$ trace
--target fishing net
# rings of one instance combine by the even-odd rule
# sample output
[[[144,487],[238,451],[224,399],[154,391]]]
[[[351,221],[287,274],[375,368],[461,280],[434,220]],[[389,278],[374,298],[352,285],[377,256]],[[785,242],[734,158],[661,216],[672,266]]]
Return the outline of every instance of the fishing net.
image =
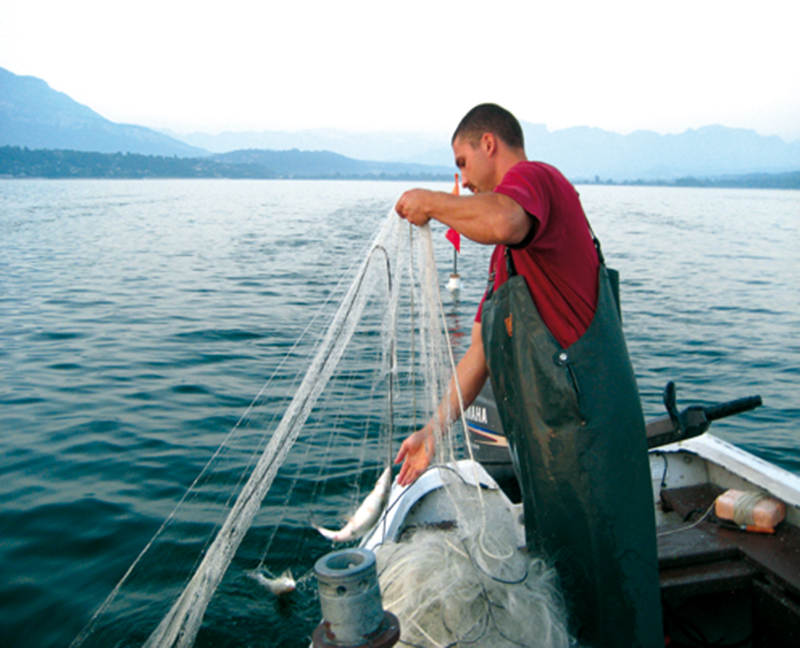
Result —
[[[570,638],[566,628],[563,602],[556,587],[555,573],[542,559],[527,554],[518,547],[514,516],[498,490],[479,491],[474,484],[465,482],[456,471],[440,470],[452,523],[443,528],[418,527],[406,532],[407,537],[380,545],[376,551],[384,606],[398,617],[402,631],[401,645],[430,647],[451,646],[564,648],[570,645]]]
[[[311,572],[315,561],[333,548],[312,526],[340,527],[397,452],[400,441],[432,416],[449,385],[454,365],[440,293],[429,228],[414,228],[391,212],[339,286],[331,290],[327,305],[336,307],[333,316],[312,316],[285,358],[306,354],[310,359],[302,371],[287,361],[279,366],[72,646],[173,646],[250,644],[253,636],[262,637],[266,645],[306,646],[320,614]],[[478,489],[458,484],[446,486],[458,508],[456,529],[446,533],[418,533],[381,552],[382,579],[399,614],[408,618],[410,645],[505,645],[496,638],[511,637],[507,645],[559,646],[558,641],[527,643],[527,636],[565,637],[550,573],[540,561],[530,559],[498,535],[504,524],[487,518],[484,496]],[[289,570],[298,581],[292,604],[265,609],[264,598],[269,595],[262,583]],[[449,463],[463,454],[457,434],[445,434],[437,452],[437,463]],[[435,612],[404,614],[397,600],[414,601],[415,610],[423,600],[434,601]],[[533,618],[539,630],[526,634],[510,628],[515,617],[528,627]],[[439,560],[456,567],[451,575],[432,569]],[[439,626],[466,628],[446,638]],[[415,591],[413,585],[426,572],[430,581]],[[410,581],[398,578],[400,572],[417,573]]]

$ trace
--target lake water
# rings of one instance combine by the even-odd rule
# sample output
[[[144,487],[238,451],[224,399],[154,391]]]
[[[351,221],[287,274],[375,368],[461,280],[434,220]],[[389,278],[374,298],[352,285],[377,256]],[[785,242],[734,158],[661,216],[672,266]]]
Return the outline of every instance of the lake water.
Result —
[[[0,181],[0,644],[7,647],[66,646],[76,637],[164,521],[271,376],[300,372],[312,350],[314,314],[332,312],[338,294],[334,289],[352,269],[405,186],[401,183],[298,181]],[[765,401],[761,409],[714,424],[716,434],[800,475],[800,281],[800,191],[583,186],[578,189],[610,265],[621,271],[624,326],[647,418],[662,415],[661,392],[668,379],[678,384],[679,406],[714,403],[759,393]],[[328,512],[350,503],[354,470],[336,483],[326,479],[312,447],[291,461],[308,479],[278,482],[208,612],[197,646],[305,646],[320,612],[310,586],[288,601],[268,597],[241,574],[268,549],[277,566],[293,565],[301,552],[308,568],[330,548],[309,526],[309,502],[320,501],[320,488],[332,497]],[[175,530],[170,553],[144,564],[142,582],[105,620],[114,642],[138,646],[170,604],[177,571],[191,569],[197,556],[189,550],[209,534],[208,527]],[[461,350],[485,283],[489,250],[465,241],[458,264],[465,286],[457,298],[443,290],[444,305],[457,350]],[[440,226],[433,228],[442,287],[446,282],[454,256]],[[242,434],[229,458],[232,473],[243,472],[250,436]],[[359,444],[344,438],[326,452],[345,466]],[[366,396],[352,403],[353,421],[369,416],[373,402]]]

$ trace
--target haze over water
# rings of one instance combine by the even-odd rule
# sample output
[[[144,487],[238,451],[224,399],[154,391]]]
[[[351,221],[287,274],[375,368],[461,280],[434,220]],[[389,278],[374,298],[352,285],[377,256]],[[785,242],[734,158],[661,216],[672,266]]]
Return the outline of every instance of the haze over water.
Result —
[[[352,267],[405,186],[399,183],[298,181],[2,181],[0,185],[0,530],[0,642],[5,646],[65,646],[77,635],[186,490],[348,269]],[[800,409],[800,299],[798,295],[800,192],[586,186],[578,189],[609,264],[621,271],[624,326],[647,417],[662,415],[661,391],[668,379],[677,382],[679,405],[708,404],[760,393],[766,404],[759,410],[714,424],[712,432],[800,475],[800,443],[797,426]],[[286,603],[265,598],[237,582],[222,593],[196,645],[306,646],[318,612],[312,598]],[[489,250],[466,242],[458,264],[465,286],[458,300],[444,291],[444,304],[460,351],[484,287]],[[299,512],[290,519],[293,532],[276,535],[275,552],[289,557],[309,521]],[[452,266],[452,250],[439,227],[434,232],[443,287]],[[290,369],[298,370],[309,346],[299,347]],[[160,603],[157,586],[140,605]],[[340,484],[342,504],[349,502],[348,485]],[[353,447],[333,448],[344,460]]]

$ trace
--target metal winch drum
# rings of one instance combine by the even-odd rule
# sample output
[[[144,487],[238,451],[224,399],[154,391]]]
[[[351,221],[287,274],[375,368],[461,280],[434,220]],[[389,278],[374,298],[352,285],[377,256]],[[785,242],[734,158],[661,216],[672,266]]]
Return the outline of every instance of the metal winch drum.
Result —
[[[353,548],[329,553],[318,560],[315,567],[323,620],[313,633],[313,648],[391,648],[400,638],[399,620],[391,613],[383,610],[377,575],[376,561],[373,553],[367,549]]]

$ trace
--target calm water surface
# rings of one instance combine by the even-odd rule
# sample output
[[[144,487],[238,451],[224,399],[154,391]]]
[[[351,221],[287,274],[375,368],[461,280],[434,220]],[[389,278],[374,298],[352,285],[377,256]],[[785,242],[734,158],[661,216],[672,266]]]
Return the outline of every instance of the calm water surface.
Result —
[[[0,643],[4,646],[66,646],[75,638],[175,506],[267,380],[282,365],[288,375],[300,370],[311,352],[310,341],[291,349],[316,313],[334,308],[334,288],[357,261],[404,187],[400,183],[239,181],[28,181],[0,180]],[[714,424],[715,433],[800,475],[800,395],[799,192],[586,186],[578,188],[610,264],[621,271],[624,325],[647,417],[662,415],[661,392],[667,380],[676,380],[680,405],[715,402],[759,393],[766,403],[760,410]],[[319,612],[312,590],[279,602],[254,589],[236,562],[211,606],[197,646],[306,646]],[[311,562],[330,548],[309,531],[307,503],[317,496],[320,480],[276,481],[261,520],[236,557],[243,566],[258,561],[266,542],[280,564],[290,564],[300,545]],[[169,561],[156,558],[144,583],[110,616],[126,645],[146,636],[170,602],[171,568],[192,568],[191,539],[206,537],[208,527],[176,530]],[[467,242],[458,263],[466,286],[457,299],[444,292],[444,302],[457,347],[461,349],[484,285],[488,250]],[[323,454],[310,447],[291,460],[299,474],[319,475]],[[434,234],[443,286],[451,268],[452,251],[437,228]],[[349,501],[352,482],[327,484],[334,508]],[[329,450],[345,465],[356,447],[352,441]],[[365,416],[372,402],[353,402],[353,421]],[[267,521],[272,510],[282,511],[277,534]],[[245,466],[232,454],[233,473]]]

